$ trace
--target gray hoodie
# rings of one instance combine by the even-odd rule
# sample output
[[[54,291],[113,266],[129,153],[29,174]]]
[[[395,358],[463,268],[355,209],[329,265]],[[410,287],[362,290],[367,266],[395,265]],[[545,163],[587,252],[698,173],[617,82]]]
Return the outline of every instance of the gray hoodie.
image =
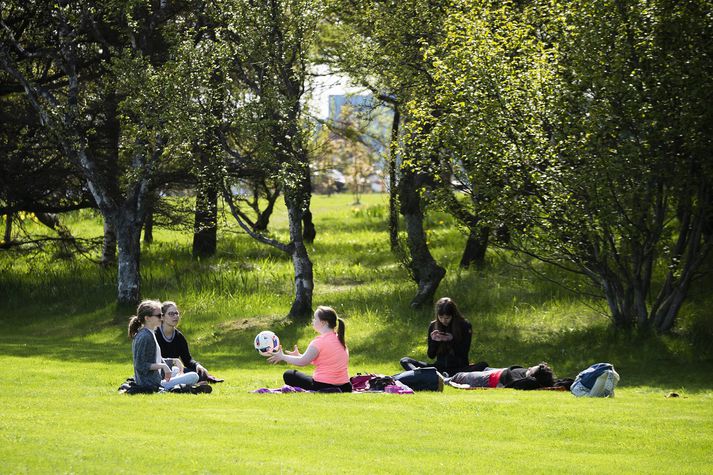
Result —
[[[137,333],[132,342],[132,347],[134,370],[134,379],[136,383],[141,386],[150,386],[157,387],[160,385],[162,378],[159,370],[151,370],[150,366],[160,360],[160,352],[157,356],[158,346],[155,337],[152,331],[144,327]]]

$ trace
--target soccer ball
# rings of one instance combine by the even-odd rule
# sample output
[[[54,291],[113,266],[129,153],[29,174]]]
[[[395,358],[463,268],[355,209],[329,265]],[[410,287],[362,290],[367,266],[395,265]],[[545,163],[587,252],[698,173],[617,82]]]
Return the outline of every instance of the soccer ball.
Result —
[[[254,346],[257,351],[262,354],[268,354],[272,353],[276,351],[280,344],[279,339],[276,334],[271,331],[266,330],[259,333],[256,337],[254,342]]]

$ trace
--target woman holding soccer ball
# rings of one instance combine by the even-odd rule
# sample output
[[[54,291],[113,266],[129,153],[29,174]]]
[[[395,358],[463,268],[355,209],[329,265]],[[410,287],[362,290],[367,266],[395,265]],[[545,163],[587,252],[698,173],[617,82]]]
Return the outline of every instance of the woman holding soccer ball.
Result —
[[[352,388],[349,380],[348,369],[349,354],[345,342],[345,326],[344,322],[331,307],[319,306],[315,312],[312,325],[319,335],[311,341],[304,353],[300,353],[296,344],[292,352],[283,352],[282,347],[278,347],[276,353],[267,353],[269,363],[277,364],[282,361],[297,366],[305,366],[311,363],[316,367],[312,377],[297,370],[288,370],[283,374],[284,384],[309,390],[319,390],[336,388],[344,392],[351,392]]]

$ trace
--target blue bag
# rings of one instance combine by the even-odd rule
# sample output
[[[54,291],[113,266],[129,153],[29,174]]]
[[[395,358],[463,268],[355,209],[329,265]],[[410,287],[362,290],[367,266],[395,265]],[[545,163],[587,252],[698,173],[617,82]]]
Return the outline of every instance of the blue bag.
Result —
[[[586,386],[588,389],[592,389],[593,386],[598,377],[605,371],[614,369],[612,364],[608,363],[598,363],[592,365],[578,374],[574,381],[580,381],[582,385]]]

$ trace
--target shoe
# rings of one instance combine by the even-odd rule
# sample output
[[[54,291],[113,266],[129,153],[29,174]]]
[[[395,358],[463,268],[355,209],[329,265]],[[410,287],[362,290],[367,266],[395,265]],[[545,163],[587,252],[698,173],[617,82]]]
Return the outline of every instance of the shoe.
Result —
[[[208,384],[198,384],[191,386],[190,391],[193,394],[198,394],[202,393],[209,394],[212,392],[212,387]]]

